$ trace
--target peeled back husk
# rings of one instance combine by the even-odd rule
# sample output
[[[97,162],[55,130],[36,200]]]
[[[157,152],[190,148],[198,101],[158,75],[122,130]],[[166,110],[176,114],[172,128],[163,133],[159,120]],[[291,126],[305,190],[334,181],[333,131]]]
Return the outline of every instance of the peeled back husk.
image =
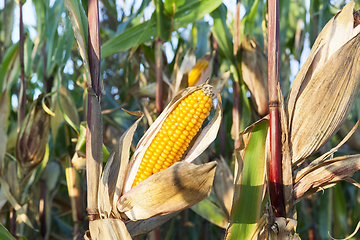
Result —
[[[345,120],[351,109],[356,99],[360,89],[360,66],[360,33],[337,51],[333,55],[321,68],[317,70],[297,99],[292,113],[290,125],[290,147],[292,151],[292,162],[297,166],[301,164],[304,160],[322,147],[339,129]]]
[[[207,198],[210,193],[214,177],[216,166],[216,162],[211,162],[201,165],[196,165],[182,161],[174,164],[173,166],[158,173],[153,175],[139,184],[123,195],[121,197],[117,205],[119,212],[123,212],[132,220],[139,220],[146,219],[151,217],[163,215],[182,210],[188,208],[206,198]]]
[[[312,48],[308,58],[299,72],[295,79],[287,102],[286,111],[289,125],[290,139],[290,145],[293,167],[296,168],[307,158],[322,147],[337,131],[345,120],[354,103],[359,91],[359,43],[360,37],[358,33],[360,30],[360,26],[354,25],[353,9],[355,4],[352,0],[334,17],[328,22],[317,38]]]
[[[294,191],[294,195],[297,203],[303,198],[316,192],[333,186],[337,183],[352,176],[356,172],[360,169],[360,154],[356,155],[348,156],[343,156],[332,159],[327,160],[319,164],[314,166],[310,169],[306,169],[306,172],[302,171],[298,172],[295,177]]]

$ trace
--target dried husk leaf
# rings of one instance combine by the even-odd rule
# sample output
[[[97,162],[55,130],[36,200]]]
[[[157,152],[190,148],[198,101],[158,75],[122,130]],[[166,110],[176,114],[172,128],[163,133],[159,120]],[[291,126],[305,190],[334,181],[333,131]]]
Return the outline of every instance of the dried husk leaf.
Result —
[[[214,177],[216,166],[216,162],[211,162],[201,165],[196,165],[182,161],[174,164],[173,166],[158,173],[153,175],[124,194],[120,198],[117,206],[119,211],[124,213],[132,220],[139,220],[146,219],[151,217],[163,215],[182,210],[188,208],[206,198],[207,198],[210,192]]]
[[[309,56],[297,75],[292,86],[287,105],[286,112],[288,119],[291,142],[292,160],[295,169],[308,157],[324,145],[335,133],[339,128],[350,110],[359,91],[358,77],[359,71],[357,67],[358,63],[358,42],[360,27],[354,28],[354,19],[353,15],[354,1],[351,1],[334,17],[328,22],[317,38],[312,48]]]
[[[359,80],[360,74],[360,67],[359,69],[360,60],[359,56],[360,52],[360,34],[349,41],[335,53],[332,56],[323,66],[318,69],[296,100],[296,104],[292,110],[290,130],[290,145],[292,153],[292,161],[296,169],[303,161],[323,146],[338,130],[345,120],[353,105],[356,99],[360,89],[360,84]]]
[[[134,240],[139,239],[151,231],[160,226],[178,214],[180,212],[175,212],[170,214],[149,218],[144,220],[134,221],[127,222],[126,225],[127,229],[131,236]]]
[[[312,76],[315,74],[316,70],[320,68],[330,57],[329,51],[335,52],[337,50],[341,47],[337,42],[344,44],[346,42],[351,38],[349,36],[351,31],[352,36],[355,36],[359,28],[356,29],[356,31],[352,29],[353,25],[353,15],[354,1],[350,1],[345,7],[326,24],[316,39],[314,44],[311,49],[309,56],[301,68],[294,81],[290,92],[287,107],[289,125],[292,121],[292,113],[294,109],[294,106],[299,95],[307,85]],[[330,41],[335,41],[332,46],[336,45],[338,47],[329,50]],[[341,31],[338,35],[337,31]]]
[[[229,79],[230,77],[231,72],[230,71],[226,71],[228,72],[223,73],[219,76],[211,80],[210,84],[212,85],[214,89],[214,93],[216,94],[220,92],[221,93],[223,89],[223,88]]]
[[[21,167],[26,173],[37,167],[41,162],[44,156],[45,152],[46,145],[48,141],[49,132],[50,128],[50,116],[43,110],[41,100],[42,102],[43,95],[40,95],[37,100],[35,100],[31,107],[29,112],[25,118],[20,128],[20,131],[18,135],[16,146],[16,157]],[[46,105],[49,105],[49,101],[45,98]]]
[[[256,112],[261,116],[263,116],[269,113],[268,91],[267,70],[267,58],[258,43],[254,40],[247,36],[242,43],[240,47],[241,57],[241,68],[244,81],[248,88],[251,93],[251,99],[254,104]]]
[[[315,167],[326,160],[328,158],[332,156],[341,146],[345,144],[356,130],[357,128],[360,124],[360,119],[359,119],[352,129],[349,132],[338,144],[338,145],[314,160],[307,166],[297,172],[296,177],[297,175],[297,179],[300,179],[307,174]]]
[[[174,83],[174,93],[176,94],[180,89],[181,83],[183,79],[184,74],[186,74],[187,75],[194,66],[196,63],[196,57],[194,53],[195,52],[194,49],[190,48],[187,52],[178,71],[177,71]]]
[[[221,205],[221,207],[224,211],[229,219],[231,211],[234,192],[234,179],[230,168],[226,162],[221,156],[217,161],[217,166],[213,185],[213,189],[215,194],[220,201]]]
[[[278,88],[279,110],[279,114],[281,123],[282,141],[282,179],[284,195],[285,209],[286,213],[286,217],[290,218],[294,218],[296,211],[294,203],[293,188],[293,178],[292,165],[290,149],[289,144],[289,134],[287,122],[287,117],[285,111],[284,99],[283,95],[281,91],[280,84],[278,84]],[[270,149],[270,147],[267,148]],[[267,154],[270,155],[270,153]]]
[[[294,190],[295,198],[297,202],[303,198],[316,192],[332,186],[341,181],[351,176],[360,169],[360,154],[356,155],[348,156],[343,156],[328,160],[325,161],[313,167],[304,174],[301,172],[297,173],[295,179]]]
[[[117,210],[116,206],[117,202],[121,195],[130,153],[130,149],[132,140],[136,129],[142,117],[142,115],[120,138],[117,142],[109,156],[109,157],[105,166],[103,174],[100,181],[98,199],[100,217],[109,218],[112,212],[116,217],[121,218],[120,214]]]
[[[123,221],[116,219],[108,218],[106,219],[102,219],[91,221],[90,220],[89,225],[90,233],[89,231],[84,235],[85,239],[100,240],[111,239],[132,240],[132,239]]]
[[[130,190],[135,176],[146,150],[148,148],[156,134],[160,129],[165,120],[181,101],[189,95],[196,91],[200,89],[209,89],[213,88],[207,84],[205,84],[195,87],[187,88],[177,94],[163,111],[160,115],[150,127],[143,136],[138,143],[134,153],[130,161],[127,171],[125,185],[123,190],[123,194],[124,193]],[[221,99],[218,93],[218,103],[216,109],[215,115],[206,127],[202,129],[196,140],[194,140],[192,145],[188,151],[183,157],[182,161],[190,162],[200,155],[210,144],[216,137],[218,130],[220,126],[222,115],[222,108]]]

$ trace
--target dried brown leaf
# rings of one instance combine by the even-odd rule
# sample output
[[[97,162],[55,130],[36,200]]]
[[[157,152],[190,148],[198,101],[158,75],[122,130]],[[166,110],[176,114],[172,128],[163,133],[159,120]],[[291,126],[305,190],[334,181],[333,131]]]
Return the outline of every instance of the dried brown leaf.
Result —
[[[153,175],[124,194],[120,198],[117,206],[119,211],[124,213],[132,220],[139,220],[161,215],[163,215],[182,210],[188,208],[204,199],[209,195],[215,174],[216,162],[211,162],[201,165],[196,165],[182,161],[175,164],[171,167]]]
[[[89,224],[90,233],[86,233],[86,237],[89,239],[96,240],[115,239],[128,240],[132,240],[132,239],[123,221],[116,219],[109,218],[105,219],[101,219],[93,221],[90,221]],[[90,234],[91,232],[91,236],[89,236]]]
[[[120,214],[117,210],[116,206],[117,202],[121,195],[124,181],[129,159],[131,143],[136,129],[138,125],[142,118],[142,115],[120,138],[117,142],[109,156],[102,175],[101,180],[99,187],[98,201],[100,215],[108,218],[112,213],[120,219]]]
[[[342,47],[319,69],[316,72],[298,97],[295,105],[290,116],[291,121],[290,130],[290,145],[292,152],[292,161],[295,167],[299,166],[303,161],[319,149],[336,133],[346,118],[352,107],[360,89],[360,66],[359,68],[360,60],[359,56],[360,52],[360,34],[349,41]]]
[[[268,84],[267,71],[267,58],[258,43],[254,40],[247,36],[243,41],[240,47],[241,57],[241,67],[242,71],[243,79],[248,88],[251,93],[251,99],[254,103],[255,109],[260,116],[268,115],[269,109]]]
[[[301,173],[296,174],[294,184],[294,190],[295,198],[297,202],[301,200],[304,196],[310,195],[316,192],[321,190],[332,186],[340,181],[352,176],[354,173],[360,169],[360,154],[356,155],[348,156],[343,156],[328,160],[324,161],[308,170],[306,174],[299,172]]]

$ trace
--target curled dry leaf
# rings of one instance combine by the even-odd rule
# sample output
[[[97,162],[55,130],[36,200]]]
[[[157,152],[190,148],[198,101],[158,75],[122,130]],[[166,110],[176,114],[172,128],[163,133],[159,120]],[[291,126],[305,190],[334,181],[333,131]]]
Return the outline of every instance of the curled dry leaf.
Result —
[[[354,27],[353,9],[355,3],[351,1],[332,19],[326,25],[316,40],[308,58],[295,79],[289,97],[286,110],[289,123],[290,141],[290,145],[293,167],[296,168],[307,158],[322,147],[338,130],[346,118],[352,107],[360,89],[360,60],[359,56],[360,52],[360,26]]]
[[[111,239],[132,240],[131,236],[127,230],[125,225],[124,222],[118,219],[107,218],[105,219],[101,219],[89,222],[89,226],[90,232],[85,233],[85,239],[93,239],[91,240],[100,239],[98,240]]]
[[[332,186],[341,181],[347,178],[352,176],[356,171],[360,170],[360,154],[356,155],[348,156],[343,156],[321,162],[321,163],[307,170],[305,174],[301,170],[295,177],[294,192],[295,198],[297,202],[308,195],[312,194],[316,192]]]
[[[177,72],[175,78],[174,82],[173,80],[174,86],[174,92],[175,94],[181,90],[181,87],[184,75],[188,75],[191,69],[195,66],[196,62],[196,58],[194,53],[194,49],[190,48],[185,55],[180,67]]]
[[[247,36],[242,43],[240,47],[241,55],[241,67],[244,81],[248,88],[251,93],[251,98],[254,104],[256,112],[261,116],[267,115],[269,111],[268,92],[268,85],[267,68],[268,70],[267,62],[267,58],[263,51],[259,45],[256,41]]]
[[[117,206],[119,211],[124,213],[132,220],[144,219],[155,216],[168,214],[188,208],[206,198],[210,192],[216,168],[216,162],[210,162],[199,166],[185,162],[180,162],[175,164],[171,167],[162,171],[161,174],[155,174],[133,188],[122,196],[119,201]]]
[[[142,118],[142,113],[138,120],[123,134],[114,147],[114,148],[110,154],[108,160],[101,178],[98,195],[99,203],[99,213],[104,215],[109,218],[112,213],[119,218],[121,218],[119,213],[116,207],[117,201],[120,197],[122,192],[126,169],[128,165],[128,161],[130,153],[131,142],[134,135],[136,129],[139,123]]]
[[[224,159],[222,157],[217,160],[218,165],[216,171],[213,185],[213,189],[215,194],[220,201],[221,205],[221,207],[226,214],[227,214],[228,219],[230,216],[234,192],[234,179],[230,168]]]

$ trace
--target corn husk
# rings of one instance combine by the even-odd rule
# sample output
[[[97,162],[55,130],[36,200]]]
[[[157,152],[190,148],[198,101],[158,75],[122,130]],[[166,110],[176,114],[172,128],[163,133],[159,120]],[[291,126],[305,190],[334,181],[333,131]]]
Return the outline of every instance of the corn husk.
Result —
[[[258,43],[254,40],[247,36],[242,43],[240,47],[241,57],[241,68],[244,81],[248,88],[251,93],[251,99],[254,104],[255,110],[261,117],[269,113],[269,97],[268,93],[267,62],[267,58]]]
[[[302,198],[312,194],[322,189],[330,187],[334,185],[338,182],[342,180],[346,179],[351,176],[360,169],[360,165],[358,167],[359,155],[347,156],[342,156],[334,159],[326,160],[328,158],[332,156],[339,148],[345,144],[356,130],[360,123],[360,118],[358,121],[348,134],[346,135],[338,145],[319,157],[313,161],[307,166],[302,169],[296,173],[294,181],[294,198],[298,201]]]
[[[360,26],[353,28],[354,23],[353,14],[354,1],[351,1],[332,19],[327,24],[317,38],[311,51],[309,57],[295,79],[287,102],[286,111],[289,125],[290,139],[290,148],[292,156],[293,169],[295,169],[307,158],[322,147],[339,129],[345,120],[352,107],[360,89],[360,68],[358,67],[360,63],[360,34],[358,34]]]
[[[43,95],[40,95],[38,99],[34,101],[32,105],[28,114],[21,125],[17,140],[16,147],[16,157],[22,169],[26,172],[28,172],[37,167],[41,162],[44,156],[49,134],[50,126],[50,117],[44,110],[42,106],[42,101]],[[47,99],[45,99],[46,105],[50,105]]]
[[[101,240],[108,239],[113,239],[130,240],[132,239],[123,221],[122,221],[118,219],[109,218],[105,219],[101,219],[92,221],[89,222],[89,227],[90,231],[87,231],[87,232],[84,237],[86,239],[93,239],[91,240],[99,239],[103,239]]]
[[[198,90],[207,88],[209,89],[213,88],[209,85],[206,84],[195,87],[188,88],[180,92],[173,99],[147,131],[144,135],[140,140],[132,157],[130,161],[126,176],[125,187],[124,185],[123,193],[129,191],[131,187],[136,174],[137,169],[138,169],[145,152],[160,129],[165,120],[170,114],[172,110],[176,108],[178,103],[180,102],[189,95]],[[208,125],[204,127],[202,131],[198,135],[198,136],[193,142],[192,147],[189,146],[189,150],[187,152],[183,157],[183,161],[190,162],[200,155],[210,144],[216,137],[218,130],[220,126],[222,113],[222,108],[221,99],[218,94],[218,103],[216,111],[214,116]]]
[[[164,215],[179,211],[188,208],[206,198],[207,198],[210,192],[215,173],[216,166],[216,162],[210,162],[199,166],[182,161],[175,164],[171,167],[162,171],[161,174],[155,174],[142,182],[144,184],[139,184],[123,195],[120,199],[117,206],[119,211],[124,213],[132,220],[139,220],[161,215]]]
[[[201,73],[199,78],[192,86],[198,86],[205,83],[211,76],[212,72],[212,70],[213,62],[212,57],[210,53],[206,53],[202,58],[198,59],[198,61],[202,60],[206,60],[210,62],[208,63],[207,67],[203,70],[201,70]],[[194,68],[196,66],[195,64]],[[190,84],[188,85],[191,86]],[[190,74],[189,76],[191,76]]]
[[[180,67],[176,73],[176,75],[174,78],[173,84],[174,92],[175,94],[179,92],[182,88],[183,85],[187,86],[187,76],[196,63],[196,57],[194,53],[195,52],[194,49],[190,48],[187,52],[180,66]],[[185,78],[183,77],[186,76]]]
[[[360,154],[356,155],[338,157],[333,159],[326,160],[315,166],[313,166],[309,169],[307,169],[306,174],[302,171],[296,174],[294,188],[294,193],[296,202],[307,196],[322,190],[333,186],[337,183],[352,176],[356,172],[360,170]]]
[[[221,206],[222,210],[226,213],[226,215],[229,219],[231,211],[233,198],[234,194],[234,180],[231,169],[230,168],[226,162],[221,156],[217,161],[218,165],[216,171],[213,185],[213,189],[216,196],[220,201]]]

